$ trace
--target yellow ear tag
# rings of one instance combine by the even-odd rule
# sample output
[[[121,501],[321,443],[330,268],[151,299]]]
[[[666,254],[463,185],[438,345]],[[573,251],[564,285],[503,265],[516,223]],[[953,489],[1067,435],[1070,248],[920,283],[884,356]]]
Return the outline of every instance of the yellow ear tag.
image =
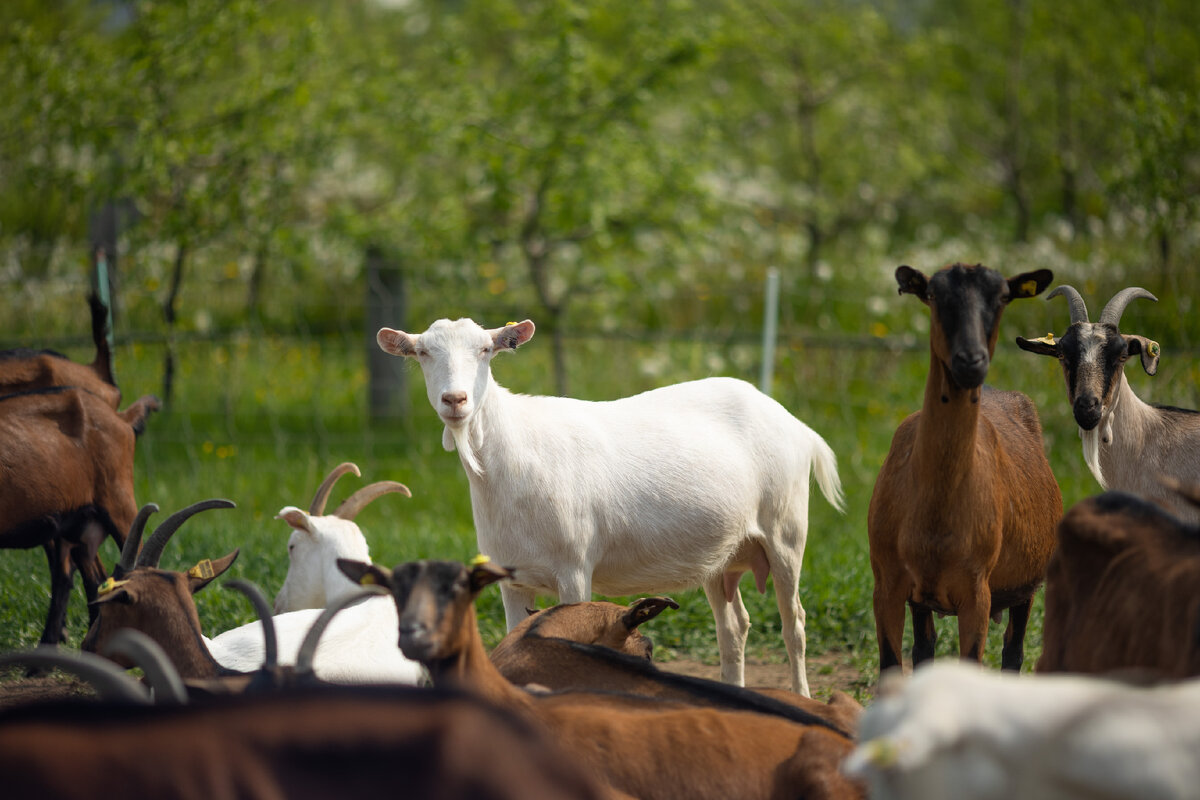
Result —
[[[514,326],[512,325],[516,325],[519,323],[512,321],[505,323],[505,327]]]
[[[468,563],[472,566],[478,566],[490,562],[491,560],[489,556],[481,554],[478,554]]]
[[[103,596],[130,582],[127,580],[118,581],[111,577],[108,577],[96,590],[97,596]]]
[[[359,584],[365,586],[376,585],[378,582],[374,574],[368,572],[362,575],[359,580]]]
[[[1152,357],[1159,357],[1161,351],[1159,343],[1155,341],[1150,341],[1149,346],[1149,352]]]
[[[211,561],[207,559],[203,559],[194,566],[189,569],[187,573],[188,577],[198,579],[212,579],[215,575]]]
[[[1034,280],[1028,280],[1021,285],[1022,296],[1034,296],[1037,292],[1037,282]]]
[[[1051,345],[1056,344],[1054,334],[1051,332],[1045,336],[1037,339],[1031,340],[1036,342]]]

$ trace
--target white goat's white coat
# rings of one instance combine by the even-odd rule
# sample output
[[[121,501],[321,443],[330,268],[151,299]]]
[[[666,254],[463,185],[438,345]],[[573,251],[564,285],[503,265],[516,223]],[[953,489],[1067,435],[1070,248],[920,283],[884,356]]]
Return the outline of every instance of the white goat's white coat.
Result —
[[[591,600],[593,591],[610,596],[666,592],[702,585],[714,612],[724,682],[744,683],[744,646],[750,621],[735,584],[725,578],[753,569],[761,589],[768,567],[773,574],[794,689],[806,694],[804,614],[796,589],[807,535],[810,474],[814,473],[823,494],[840,510],[843,503],[834,454],[821,437],[777,403],[744,381],[718,377],[670,386],[623,399],[604,402],[513,394],[495,382],[489,367],[495,354],[527,342],[535,330],[530,320],[487,331],[469,319],[437,321],[419,336],[384,328],[378,334],[379,345],[390,354],[416,357],[422,368],[430,401],[445,425],[444,447],[458,450],[469,479],[475,527],[481,552],[516,572],[516,580],[501,587],[509,630],[525,617],[537,594],[555,595],[563,603]]]
[[[1000,674],[971,665],[947,661],[921,666],[899,688],[885,685],[861,717],[858,749],[845,761],[844,772],[866,781],[872,800],[987,800],[1009,798],[1032,800],[1182,800],[1200,795],[1200,679],[1154,688],[1137,688],[1103,679],[1078,676],[1037,676]]]

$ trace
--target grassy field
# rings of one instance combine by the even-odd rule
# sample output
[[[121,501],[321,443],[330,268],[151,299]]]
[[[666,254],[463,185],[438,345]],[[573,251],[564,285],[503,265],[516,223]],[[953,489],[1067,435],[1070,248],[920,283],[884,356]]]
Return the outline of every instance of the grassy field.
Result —
[[[359,516],[376,561],[387,565],[418,558],[468,559],[476,552],[466,480],[455,453],[445,453],[419,370],[409,369],[410,418],[391,424],[372,423],[367,417],[365,337],[353,331],[331,336],[301,338],[244,333],[217,341],[176,341],[177,379],[173,404],[152,419],[139,443],[135,473],[137,499],[162,507],[152,525],[182,505],[214,496],[236,501],[236,510],[205,512],[183,527],[163,556],[163,567],[182,568],[240,547],[241,555],[228,575],[254,580],[273,596],[285,576],[288,526],[273,516],[285,504],[306,507],[324,474],[342,460],[358,463],[364,477],[345,476],[333,496],[334,502],[369,480],[394,479],[408,484],[414,497],[384,496]],[[905,337],[864,330],[809,343],[788,344],[778,353],[774,396],[826,438],[837,453],[848,506],[841,516],[815,492],[800,596],[807,611],[809,653],[838,653],[861,672],[860,696],[875,678],[876,658],[865,513],[878,469],[899,421],[918,406],[929,361],[922,333]],[[593,337],[569,340],[572,395],[606,399],[681,380],[722,373],[757,381],[758,348],[748,343],[613,340]],[[1041,409],[1046,445],[1067,506],[1099,489],[1083,464],[1057,364],[1017,350],[1012,337],[1063,328],[1062,310],[1039,302],[1013,306],[1007,314],[988,383],[1029,393]],[[47,603],[48,579],[43,553],[32,550],[0,553],[0,651],[32,646],[40,634]],[[687,657],[716,663],[712,617],[700,590],[675,594],[682,607],[647,626],[660,659]],[[498,381],[516,392],[552,393],[549,338],[536,336],[525,348],[493,362]],[[164,342],[123,342],[115,358],[126,401],[160,389]],[[1196,381],[1190,360],[1164,358],[1158,378],[1127,370],[1137,392],[1149,400],[1190,406]],[[751,658],[785,660],[772,592],[759,596],[747,580],[741,584],[753,624],[748,649]],[[212,634],[253,618],[244,597],[214,584],[197,597],[203,626]],[[490,589],[480,599],[480,619],[489,645],[504,632],[499,592]],[[82,590],[77,588],[70,605],[69,646],[77,646],[87,625]],[[1027,639],[1027,665],[1041,650],[1041,606],[1037,606]],[[939,620],[939,652],[957,652],[954,619]],[[917,329],[924,310],[914,299],[891,297]],[[998,664],[1000,626],[993,625],[987,660]],[[88,361],[91,347],[82,344],[67,354]],[[102,555],[110,565],[118,554],[110,541]],[[812,674],[814,691],[823,689],[821,674]]]

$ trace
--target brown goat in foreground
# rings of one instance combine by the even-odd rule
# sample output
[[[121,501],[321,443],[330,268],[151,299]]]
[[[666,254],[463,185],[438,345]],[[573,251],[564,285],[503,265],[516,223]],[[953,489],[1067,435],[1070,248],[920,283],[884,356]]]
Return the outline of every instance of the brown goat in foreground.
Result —
[[[912,612],[914,666],[934,656],[936,637],[932,613],[957,615],[961,657],[981,661],[990,617],[999,623],[1002,610],[1010,610],[1001,662],[1005,669],[1019,669],[1023,660],[1023,642],[1034,593],[1042,581],[1055,541],[1055,526],[1062,515],[1061,493],[1045,456],[1037,410],[1026,394],[996,390],[983,384],[997,341],[1000,318],[1009,301],[1036,296],[1052,282],[1050,270],[1037,270],[1007,279],[987,267],[956,264],[929,277],[905,265],[895,270],[900,293],[914,294],[930,308],[930,365],[922,408],[900,423],[877,479],[868,512],[870,558],[875,582],[873,598],[881,671],[900,665],[906,603]]]
[[[550,690],[612,691],[702,706],[774,714],[810,724],[811,716],[823,718],[848,737],[853,737],[863,707],[846,693],[836,692],[827,704],[784,689],[737,687],[721,682],[676,673],[650,663],[652,643],[637,627],[677,604],[668,598],[652,597],[637,600],[628,607],[601,600],[557,605],[534,613],[506,635],[490,654],[490,659],[502,675],[516,686],[541,687]]]
[[[861,789],[838,772],[838,763],[852,748],[851,740],[819,725],[804,726],[768,715],[694,707],[627,695],[581,692],[532,695],[506,681],[487,657],[477,624],[473,600],[486,585],[511,576],[511,570],[486,563],[471,568],[452,562],[412,562],[392,570],[360,562],[339,560],[339,566],[355,581],[388,587],[398,607],[401,650],[427,667],[435,685],[467,688],[539,725],[573,757],[619,792],[658,800],[718,798],[861,798]]]
[[[1048,566],[1045,594],[1044,646],[1036,671],[1099,673],[1118,671],[1143,672],[1154,678],[1181,679],[1200,675],[1200,526],[1180,520],[1151,501],[1123,492],[1111,491],[1077,502],[1064,516],[1058,528],[1058,546]],[[1200,508],[1200,487],[1164,477],[1163,482],[1186,502]]]

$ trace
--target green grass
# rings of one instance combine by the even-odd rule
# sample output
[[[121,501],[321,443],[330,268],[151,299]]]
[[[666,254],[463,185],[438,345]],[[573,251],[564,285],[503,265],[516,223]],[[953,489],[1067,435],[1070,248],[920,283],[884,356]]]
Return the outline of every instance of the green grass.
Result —
[[[176,344],[177,374],[174,404],[151,419],[138,445],[135,479],[138,502],[156,502],[162,509],[152,525],[177,508],[213,496],[236,501],[237,509],[205,512],[186,524],[167,549],[162,566],[180,569],[239,547],[241,554],[228,576],[251,579],[272,596],[285,578],[287,525],[273,516],[284,504],[306,507],[321,478],[340,461],[356,461],[364,477],[345,476],[334,494],[334,502],[369,480],[395,479],[411,487],[413,499],[388,494],[359,515],[376,561],[389,565],[417,558],[467,559],[476,553],[467,483],[456,454],[444,452],[418,369],[409,369],[410,418],[387,424],[369,422],[366,412],[366,360],[362,337],[353,333],[309,339],[244,335],[222,342],[189,341]],[[841,516],[815,491],[800,595],[808,614],[809,653],[839,652],[861,670],[863,692],[875,677],[876,657],[865,513],[877,472],[898,422],[918,406],[929,360],[923,340],[914,336],[908,348],[849,347],[839,344],[785,347],[779,355],[774,396],[823,435],[837,453],[849,509]],[[591,338],[570,340],[571,394],[596,399],[612,398],[657,385],[718,373],[757,379],[757,349],[745,344],[616,341]],[[988,382],[1029,392],[1041,410],[1047,448],[1067,506],[1098,490],[1083,463],[1057,365],[1016,350],[1011,335],[1048,330],[1041,308],[1029,308],[1028,320],[1010,312]],[[40,633],[47,604],[48,574],[41,551],[4,551],[0,563],[0,651],[33,646]],[[647,626],[661,658],[686,656],[716,663],[713,621],[701,591],[675,594],[682,607]],[[493,367],[499,381],[516,392],[552,393],[549,340],[536,338],[518,353],[497,359]],[[115,358],[126,400],[160,389],[164,344],[120,344]],[[773,592],[759,596],[748,580],[741,585],[753,624],[747,654],[756,659],[785,660]],[[253,618],[247,601],[216,583],[196,598],[204,628],[213,634]],[[1186,393],[1195,382],[1189,366],[1165,360],[1157,379],[1130,375],[1137,391],[1149,399],[1188,405],[1190,396],[1170,396],[1173,384]],[[487,590],[478,606],[485,640],[492,645],[504,633],[499,591]],[[82,590],[77,588],[70,603],[68,645],[77,646],[87,625]],[[957,652],[953,618],[939,621],[939,654]],[[1041,651],[1040,603],[1027,636],[1027,664]],[[998,659],[1001,626],[994,625],[987,655],[990,664]],[[118,555],[110,541],[102,555],[109,565]],[[90,355],[85,349],[68,354],[85,361]]]

